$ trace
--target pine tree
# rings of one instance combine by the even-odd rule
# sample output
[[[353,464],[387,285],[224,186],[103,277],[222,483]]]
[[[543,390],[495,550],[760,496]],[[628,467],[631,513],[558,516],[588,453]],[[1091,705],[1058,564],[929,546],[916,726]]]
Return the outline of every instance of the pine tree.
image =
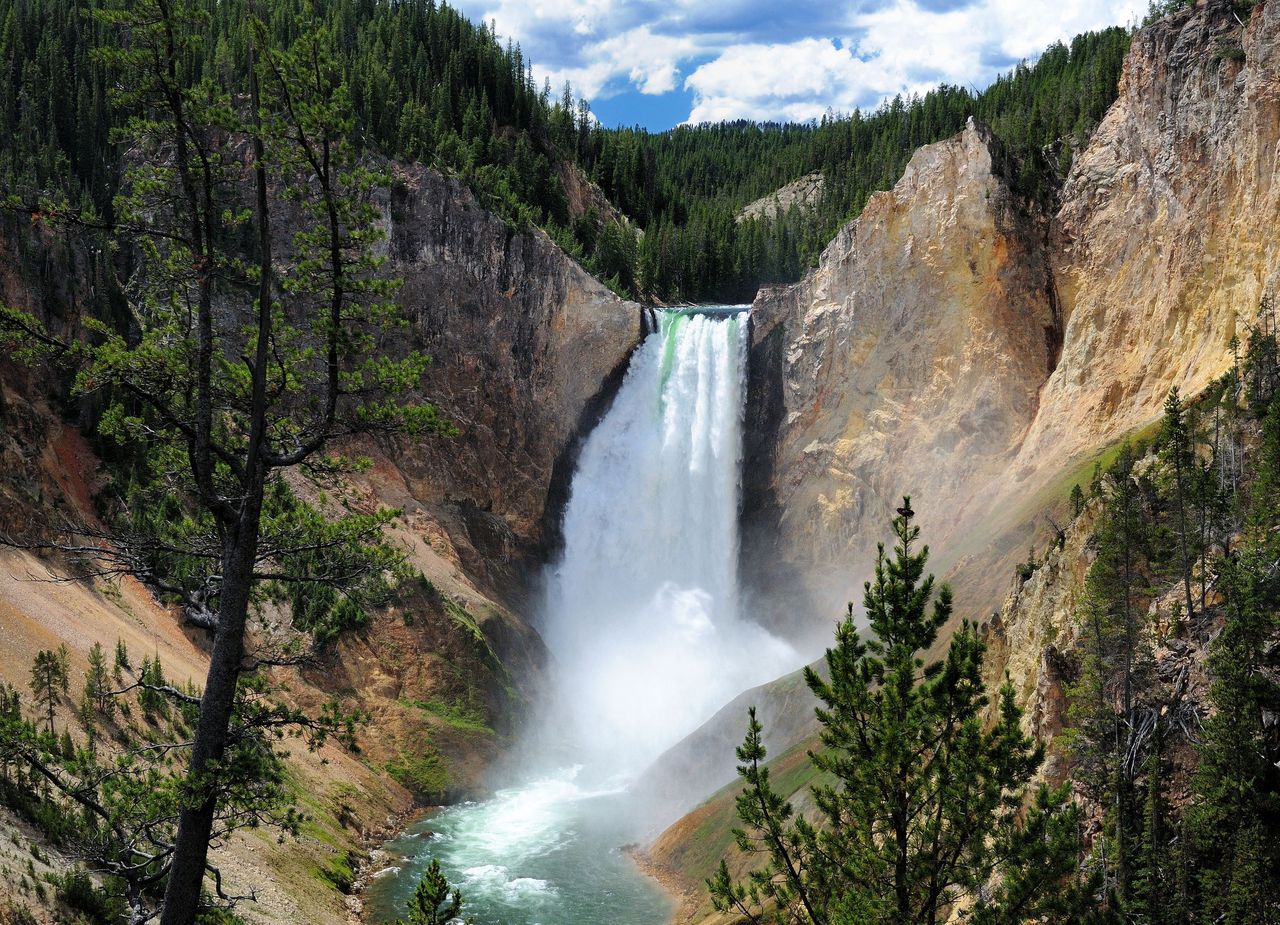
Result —
[[[1199,859],[1202,919],[1232,925],[1280,922],[1280,746],[1268,731],[1264,716],[1280,702],[1280,682],[1276,681],[1279,664],[1271,645],[1279,626],[1276,615],[1280,604],[1280,592],[1272,565],[1274,558],[1255,545],[1248,545],[1235,555],[1218,561],[1218,576],[1225,614],[1223,629],[1212,645],[1208,663],[1213,714],[1206,720],[1198,749],[1200,762],[1194,777],[1195,801],[1190,812],[1190,826],[1201,851]]]
[[[77,717],[86,733],[86,746],[91,755],[96,754],[97,736],[97,723],[99,718],[93,700],[86,691],[82,695],[76,710]]]
[[[114,528],[92,541],[94,574],[131,574],[179,602],[184,622],[212,636],[197,725],[183,755],[185,767],[168,847],[156,855],[152,882],[165,882],[161,925],[192,925],[204,902],[210,845],[225,811],[246,825],[241,809],[249,798],[274,799],[281,783],[264,730],[286,728],[321,735],[348,729],[337,712],[314,717],[244,697],[246,686],[262,680],[247,623],[269,580],[334,584],[362,596],[364,582],[390,575],[399,555],[379,540],[394,511],[344,516],[318,525],[275,515],[285,472],[322,458],[328,468],[353,464],[331,454],[333,440],[359,434],[431,435],[449,432],[432,407],[414,396],[429,359],[412,349],[388,355],[384,344],[403,324],[394,296],[398,283],[384,272],[377,194],[390,181],[358,157],[352,95],[334,31],[319,17],[297,15],[280,31],[248,14],[232,30],[245,56],[234,86],[222,87],[192,72],[191,61],[201,59],[212,12],[197,0],[135,0],[94,9],[113,38],[97,57],[111,71],[120,145],[144,153],[129,169],[114,204],[119,233],[143,264],[126,296],[141,327],[119,330],[95,322],[92,337],[72,344],[25,312],[0,306],[0,342],[25,356],[75,366],[77,384],[113,398],[98,422],[100,435],[124,445],[145,446],[154,482],[182,496],[175,523],[148,522],[152,532]],[[317,548],[340,573],[280,575],[295,556]],[[152,917],[154,890],[130,897],[136,915]],[[86,546],[81,534],[58,547]]]
[[[118,638],[116,644],[113,665],[113,678],[118,683],[122,683],[123,679],[123,671],[131,669],[127,647],[123,639]]]
[[[1081,610],[1082,661],[1080,678],[1071,691],[1072,750],[1079,765],[1079,779],[1094,800],[1110,808],[1109,827],[1114,833],[1114,849],[1108,856],[1115,861],[1114,882],[1122,899],[1130,896],[1137,826],[1134,781],[1141,762],[1135,757],[1133,733],[1142,698],[1152,683],[1152,661],[1148,637],[1143,633],[1149,621],[1145,604],[1154,549],[1147,486],[1135,475],[1135,450],[1126,443],[1106,479],[1106,504],[1093,540],[1097,555],[1090,569]]]
[[[407,916],[397,921],[396,925],[447,925],[461,921],[462,897],[460,891],[451,888],[437,861],[433,858],[408,903]],[[465,922],[470,923],[469,917]]]
[[[995,725],[984,729],[983,714],[989,702],[980,678],[985,646],[968,622],[957,631],[942,662],[926,663],[923,657],[951,616],[951,593],[924,573],[929,548],[914,549],[920,534],[907,498],[893,524],[898,541],[891,559],[880,545],[874,579],[865,584],[864,605],[872,636],[864,640],[855,626],[852,606],[837,630],[835,647],[825,653],[830,680],[809,669],[805,678],[819,700],[822,750],[810,755],[815,770],[834,782],[814,785],[815,819],[802,816],[771,784],[759,723],[751,710],[747,736],[738,753],[744,788],[736,804],[745,828],[736,832],[739,849],[761,855],[765,863],[745,884],[732,880],[725,862],[708,885],[716,908],[750,922],[930,925],[944,920],[957,902],[970,899],[975,920],[987,923],[1022,921],[1068,907],[1079,910],[1084,893],[1073,880],[1079,848],[1076,813],[1064,805],[1065,793],[1040,789],[1028,813],[1021,813],[1029,781],[1043,751],[1020,731],[1020,715],[1008,683],[999,692]]]
[[[114,703],[108,683],[109,678],[104,649],[100,643],[95,642],[88,652],[88,670],[86,674],[83,699],[91,704],[99,716],[109,719],[114,711]]]
[[[56,650],[41,650],[35,657],[32,664],[30,685],[35,703],[44,709],[46,721],[47,734],[51,737],[55,734],[54,724],[55,712],[62,695],[69,691],[69,660],[65,645]]]
[[[1176,514],[1175,527],[1178,538],[1181,572],[1187,618],[1192,619],[1195,612],[1192,596],[1192,566],[1193,556],[1189,509],[1194,501],[1193,476],[1196,467],[1191,434],[1187,425],[1177,387],[1170,389],[1165,402],[1162,426],[1162,457],[1172,472],[1174,509]]]
[[[1170,848],[1168,830],[1169,824],[1165,790],[1165,775],[1162,728],[1157,722],[1145,768],[1145,797],[1140,845],[1135,862],[1133,897],[1126,910],[1130,920],[1151,923],[1173,922],[1170,886],[1176,881]]]
[[[168,703],[162,690],[167,684],[158,652],[154,658],[144,656],[138,680],[140,686],[138,701],[145,714],[150,718],[168,717]]]

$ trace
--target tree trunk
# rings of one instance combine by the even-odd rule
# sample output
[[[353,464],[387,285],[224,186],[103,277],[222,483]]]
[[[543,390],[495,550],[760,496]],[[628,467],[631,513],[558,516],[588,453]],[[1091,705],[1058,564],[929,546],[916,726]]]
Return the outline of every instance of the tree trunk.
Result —
[[[1194,612],[1191,575],[1191,560],[1188,543],[1183,469],[1182,460],[1179,455],[1175,460],[1175,482],[1178,506],[1180,550],[1183,582],[1188,622],[1192,619]],[[1179,447],[1175,451],[1180,454],[1183,448]]]
[[[217,804],[216,794],[202,778],[210,766],[218,763],[225,753],[243,655],[244,637],[258,534],[258,517],[253,517],[252,530],[240,530],[228,543],[223,558],[223,583],[219,604],[219,619],[186,780],[187,801],[180,811],[177,835],[159,925],[193,925],[199,908]]]

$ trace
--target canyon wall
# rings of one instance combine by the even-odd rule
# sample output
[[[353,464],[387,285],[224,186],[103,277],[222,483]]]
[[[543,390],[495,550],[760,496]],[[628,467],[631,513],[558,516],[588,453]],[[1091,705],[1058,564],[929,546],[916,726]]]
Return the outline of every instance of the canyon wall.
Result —
[[[747,447],[746,571],[774,589],[799,574],[818,607],[833,620],[865,576],[878,538],[904,494],[913,494],[931,543],[942,546],[954,527],[970,515],[974,488],[1001,477],[1019,450],[1037,410],[1037,395],[1056,363],[1059,334],[1042,218],[1019,201],[997,170],[997,141],[972,120],[960,136],[918,150],[895,188],[872,197],[860,217],[845,227],[822,255],[819,265],[796,286],[762,291],[753,308],[753,365],[747,417],[757,426]]]
[[[1018,479],[1105,443],[1156,416],[1170,385],[1192,395],[1231,364],[1230,338],[1246,339],[1263,295],[1276,295],[1280,274],[1280,66],[1280,3],[1259,3],[1243,26],[1229,3],[1215,2],[1159,22],[1135,35],[1120,84],[1119,97],[1070,171],[1054,227],[1052,260],[1065,328],[1062,361],[1041,391],[1039,412],[1013,470]]]
[[[426,167],[397,168],[387,212],[393,270],[406,281],[400,296],[415,347],[434,356],[422,390],[460,430],[457,438],[383,448],[411,495],[431,508],[447,529],[467,571],[518,608],[528,605],[526,581],[558,541],[558,516],[568,490],[578,438],[593,424],[622,378],[629,354],[641,337],[642,317],[639,306],[618,299],[537,229],[519,234],[481,207],[465,186]]]
[[[327,647],[312,665],[274,670],[271,678],[291,704],[318,710],[333,697],[370,717],[359,733],[359,756],[330,743],[319,756],[297,747],[290,761],[306,811],[316,822],[299,840],[272,844],[248,835],[219,848],[218,860],[233,889],[257,888],[260,901],[241,910],[249,922],[348,922],[350,866],[362,847],[390,833],[417,798],[452,799],[484,789],[489,764],[506,749],[525,705],[536,696],[547,656],[531,623],[531,579],[556,542],[556,525],[580,436],[607,402],[641,333],[641,310],[616,298],[538,230],[515,231],[480,206],[462,183],[419,166],[399,168],[383,203],[392,273],[406,280],[398,295],[408,322],[402,344],[435,356],[421,390],[459,430],[453,439],[363,442],[373,464],[367,471],[322,483],[296,478],[294,489],[317,504],[368,512],[385,505],[402,509],[388,533],[425,581],[409,582],[392,605]],[[209,641],[135,583],[94,580],[48,584],[60,567],[23,552],[0,549],[0,680],[26,690],[33,653],[65,643],[70,651],[72,691],[82,689],[89,643],[125,640],[137,655],[156,655],[172,679],[202,681]],[[98,514],[95,495],[113,490],[92,431],[98,404],[94,397],[68,399],[69,378],[56,370],[29,367],[0,356],[0,531],[10,534]],[[57,332],[75,335],[86,316],[129,322],[111,277],[129,272],[128,254],[113,259],[83,239],[25,219],[0,218],[0,302],[29,310]],[[70,709],[58,708],[58,723],[83,738]]]
[[[748,506],[743,559],[761,605],[787,623],[798,599],[825,629],[846,599],[854,599],[901,495],[911,493],[937,568],[954,578],[962,611],[988,614],[998,604],[1013,563],[1045,530],[1038,517],[1099,451],[1156,418],[1170,386],[1192,395],[1231,365],[1231,337],[1246,337],[1264,295],[1276,293],[1280,266],[1280,153],[1280,2],[1260,3],[1242,25],[1229,2],[1211,1],[1143,28],[1134,38],[1116,102],[1072,165],[1056,215],[1043,217],[1017,198],[993,167],[992,141],[973,123],[959,137],[918,151],[897,187],[873,197],[861,216],[843,229],[812,271],[796,286],[762,291],[756,302],[749,419],[757,426],[747,448]]]

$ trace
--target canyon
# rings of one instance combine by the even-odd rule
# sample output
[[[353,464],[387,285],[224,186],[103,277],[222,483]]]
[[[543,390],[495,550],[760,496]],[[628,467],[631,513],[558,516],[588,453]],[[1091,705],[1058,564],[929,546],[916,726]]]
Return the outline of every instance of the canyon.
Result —
[[[1243,338],[1280,277],[1280,2],[1262,2],[1241,22],[1230,3],[1213,0],[1154,22],[1135,33],[1116,102],[1073,162],[1054,211],[1019,194],[997,137],[974,120],[956,137],[918,150],[894,189],[875,195],[797,285],[763,288],[752,306],[743,444],[740,572],[745,610],[812,657],[849,601],[856,601],[893,508],[910,493],[939,570],[957,588],[957,616],[989,620],[997,677],[1009,669],[1027,706],[1028,728],[1047,738],[1061,723],[1054,650],[1066,640],[1087,557],[1083,521],[1025,589],[1008,590],[1027,545],[1043,546],[1071,488],[1110,447],[1153,422],[1171,385],[1193,396],[1233,363],[1233,338]],[[458,437],[417,443],[367,442],[372,467],[333,486],[300,485],[310,495],[333,494],[355,509],[400,508],[390,532],[426,580],[360,631],[338,641],[314,668],[282,670],[279,679],[304,706],[335,695],[371,714],[357,756],[327,745],[322,757],[294,754],[317,821],[298,847],[247,836],[226,847],[233,875],[248,883],[264,868],[273,886],[242,913],[251,922],[344,922],[356,906],[333,883],[317,890],[314,869],[348,868],[364,848],[397,831],[416,801],[460,800],[500,784],[516,733],[546,689],[550,658],[535,625],[544,566],[562,550],[562,518],[582,444],[610,407],[645,328],[646,308],[617,298],[538,229],[518,229],[490,214],[461,182],[422,165],[397,165],[382,209],[410,343],[435,357],[420,389],[458,428]],[[656,837],[647,862],[684,898],[683,920],[712,921],[700,884],[730,840],[733,755],[748,703],[759,704],[782,768],[794,767],[813,731],[804,685],[793,674],[742,694],[662,758],[647,780],[668,829]],[[32,652],[66,642],[81,674],[88,639],[157,652],[178,675],[200,676],[205,640],[137,587],[85,582],[44,586],[24,580],[47,567],[26,553],[5,551],[0,596],[6,652],[0,679],[24,688]],[[7,359],[0,361],[0,529],[19,533],[30,521],[93,513],[93,493],[108,486],[86,433],[99,410]],[[0,301],[30,309],[52,326],[68,330],[101,308],[102,257],[14,218],[0,227]],[[436,702],[476,705],[483,717],[480,732],[421,707]],[[575,209],[599,198],[574,175]]]
[[[894,508],[910,494],[937,571],[956,588],[957,617],[991,622],[992,681],[1010,672],[1026,710],[1024,726],[1047,742],[1062,727],[1064,703],[1058,652],[1075,637],[1072,617],[1089,559],[1087,525],[1076,524],[1027,588],[1014,575],[1029,546],[1043,548],[1068,521],[1067,495],[1119,441],[1150,429],[1171,386],[1193,396],[1235,363],[1237,348],[1280,280],[1280,5],[1258,5],[1243,23],[1229,5],[1211,2],[1158,21],[1137,32],[1121,77],[1119,98],[1073,164],[1054,215],[1020,199],[1002,171],[999,143],[972,121],[960,137],[918,150],[895,189],[872,197],[862,215],[844,228],[799,285],[762,290],[753,308],[754,333],[744,496],[744,576],[755,604],[794,638],[823,642],[848,601],[856,602]],[[750,703],[767,717],[788,716],[768,743],[779,774],[799,789],[809,778],[797,774],[816,729],[795,719],[813,704],[797,675],[746,693],[659,764],[650,783],[668,793],[672,774],[732,781],[726,749],[740,739]],[[648,853],[655,870],[686,897],[681,920],[715,922],[702,883],[730,848],[733,813],[731,784],[667,829]]]

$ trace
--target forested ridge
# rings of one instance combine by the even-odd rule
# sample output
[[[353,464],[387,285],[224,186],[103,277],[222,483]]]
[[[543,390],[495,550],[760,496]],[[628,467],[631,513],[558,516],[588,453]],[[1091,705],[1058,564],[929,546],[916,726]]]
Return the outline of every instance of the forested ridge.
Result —
[[[1050,203],[1071,159],[1113,101],[1130,34],[1115,27],[1051,46],[1033,65],[1022,64],[980,93],[945,85],[918,98],[896,97],[873,112],[826,118],[815,124],[788,125],[741,122],[678,127],[666,133],[648,133],[641,129],[595,130],[579,148],[577,158],[616,203],[646,230],[637,247],[635,271],[623,281],[645,294],[668,300],[750,301],[761,283],[793,282],[817,257],[841,225],[859,213],[872,193],[892,187],[918,147],[956,135],[971,115],[989,125],[1004,144],[1005,159],[1001,167],[1028,197]],[[827,179],[817,210],[794,209],[778,217],[737,220],[743,205],[815,170]]]
[[[353,141],[360,150],[394,158],[419,160],[463,177],[485,205],[519,228],[538,224],[622,295],[665,301],[748,301],[760,284],[795,281],[842,225],[860,212],[870,194],[893,186],[917,147],[955,135],[971,115],[987,123],[1005,145],[1005,171],[1028,197],[1050,203],[1066,167],[1113,100],[1130,35],[1117,27],[1052,45],[1032,64],[1022,64],[981,92],[945,85],[918,98],[896,97],[873,112],[827,117],[816,123],[783,125],[742,122],[678,127],[665,133],[600,127],[571,88],[538,87],[520,46],[434,0],[289,0],[269,5],[269,25],[277,41],[290,42],[304,12],[333,33],[353,109]],[[0,178],[25,204],[51,193],[108,216],[120,176],[119,147],[111,141],[120,114],[108,104],[109,81],[96,48],[114,39],[92,15],[101,0],[6,0],[0,32],[0,131],[13,140],[0,154]],[[183,58],[183,80],[227,87],[245,70],[248,61],[247,2],[206,0],[203,41]],[[737,221],[743,205],[815,170],[827,179],[817,209]],[[591,208],[571,215],[561,172],[571,164],[583,170],[629,220],[615,221]]]

